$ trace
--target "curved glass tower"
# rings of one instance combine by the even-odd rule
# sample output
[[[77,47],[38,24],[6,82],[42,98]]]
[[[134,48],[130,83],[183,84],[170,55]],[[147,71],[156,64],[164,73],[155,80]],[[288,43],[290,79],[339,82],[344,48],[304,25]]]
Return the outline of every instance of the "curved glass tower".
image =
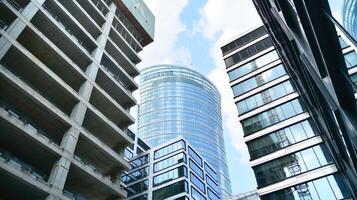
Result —
[[[156,65],[142,70],[140,78],[140,98],[138,124],[138,135],[148,144],[153,147],[164,143],[179,136],[184,137],[198,152],[201,155],[219,172],[223,198],[231,194],[231,189],[228,172],[222,127],[220,95],[215,86],[205,77],[199,73],[186,67],[171,65]]]
[[[343,25],[348,32],[356,39],[357,39],[357,0],[344,0],[343,5],[342,11]]]

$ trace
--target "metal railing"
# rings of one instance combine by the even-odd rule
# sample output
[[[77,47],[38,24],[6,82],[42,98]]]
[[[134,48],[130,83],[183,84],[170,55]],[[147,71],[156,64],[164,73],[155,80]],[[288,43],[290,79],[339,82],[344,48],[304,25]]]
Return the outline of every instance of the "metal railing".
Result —
[[[40,136],[49,142],[60,148],[58,144],[47,135],[46,133],[27,117],[15,109],[7,103],[3,101],[0,101],[0,108],[1,108],[8,113],[9,116],[14,119],[20,120],[24,125],[24,127],[25,127],[33,131]]]
[[[121,85],[124,89],[130,93],[131,93],[131,92],[128,86],[127,86],[120,80],[119,76],[114,74],[110,69],[106,67],[102,64],[101,65],[105,71],[107,71],[108,74],[114,79],[115,79],[115,81]]]
[[[136,41],[130,36],[129,36],[130,34],[127,30],[126,32],[124,28],[120,23],[118,19],[114,21],[113,22],[113,27],[116,31],[132,48],[135,52],[141,51],[140,50],[140,48]]]
[[[24,162],[5,150],[1,149],[0,150],[0,157],[3,158],[4,162],[19,170],[20,171],[29,175],[34,179],[38,181],[43,183],[48,184],[46,180],[47,180],[47,176],[40,172],[36,169],[30,165]]]
[[[18,11],[20,12],[23,8],[15,1],[13,0],[5,0],[10,4],[11,4],[13,8],[14,8]]]
[[[101,177],[103,180],[108,182],[112,184],[113,185],[117,185],[117,183],[109,176],[107,176],[99,172],[99,170],[88,161],[82,158],[77,155],[75,155],[74,153],[73,158],[78,161],[93,172]]]
[[[63,24],[58,16],[54,13],[45,5],[43,7],[46,12],[54,18],[63,29],[65,29],[66,32],[74,39],[85,49],[88,54],[90,54],[92,50],[91,49],[91,48],[87,46],[84,42],[80,40],[76,37],[74,32]]]
[[[67,190],[63,190],[63,195],[73,200],[86,200],[88,199],[83,196],[77,193],[74,193]]]
[[[2,20],[0,18],[0,30],[5,30],[7,28],[7,24]],[[0,36],[1,38],[1,34]]]

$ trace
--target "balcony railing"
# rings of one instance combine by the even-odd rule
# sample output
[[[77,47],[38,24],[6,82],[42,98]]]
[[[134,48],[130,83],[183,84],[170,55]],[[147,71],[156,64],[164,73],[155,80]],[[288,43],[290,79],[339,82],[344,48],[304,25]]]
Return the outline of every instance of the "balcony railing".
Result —
[[[67,33],[85,49],[88,54],[92,53],[91,52],[91,48],[89,47],[82,41],[76,37],[73,31],[72,31],[62,23],[59,17],[48,8],[48,6],[44,5],[43,7],[45,11],[53,17],[63,29],[65,29]]]
[[[47,176],[40,172],[36,169],[30,165],[22,161],[10,153],[5,150],[1,149],[0,150],[0,157],[2,158],[4,162],[22,172],[29,175],[34,179],[38,181],[46,184],[49,185],[46,180],[47,180]]]
[[[92,2],[103,15],[105,16],[109,11],[108,7],[100,0],[91,0]]]
[[[0,30],[5,30],[7,28],[7,24],[2,20],[0,18]],[[1,34],[0,36],[1,38]]]
[[[63,195],[73,200],[87,200],[86,198],[79,194],[73,193],[67,190],[63,190]]]
[[[7,112],[10,117],[14,119],[20,120],[23,124],[24,126],[37,134],[41,137],[43,138],[50,143],[51,143],[60,148],[58,144],[47,135],[49,134],[47,134],[33,122],[31,120],[4,101],[0,101],[0,107]]]
[[[103,65],[100,66],[104,67],[102,68],[106,70],[111,77],[115,79],[117,83],[118,83],[126,90],[130,93],[131,93],[131,92],[128,86],[123,83],[120,79],[118,75],[114,75],[116,74],[114,73],[109,69]]]
[[[13,0],[5,0],[10,4],[11,4],[12,7],[16,9],[16,10],[20,12],[23,8],[15,1]]]
[[[115,187],[117,187],[117,183],[109,176],[104,175],[101,173],[99,171],[95,166],[91,165],[89,161],[87,161],[84,159],[76,155],[73,155],[73,158],[81,163],[86,167],[96,174],[100,176],[103,180],[104,181],[110,183]]]

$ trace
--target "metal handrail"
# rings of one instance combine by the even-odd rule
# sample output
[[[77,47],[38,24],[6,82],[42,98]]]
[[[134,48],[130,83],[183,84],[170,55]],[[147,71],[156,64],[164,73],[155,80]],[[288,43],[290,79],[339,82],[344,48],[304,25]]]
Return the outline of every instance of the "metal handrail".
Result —
[[[50,11],[48,7],[44,5],[43,7],[46,12],[52,16],[61,27],[65,29],[67,33],[81,45],[87,52],[88,53],[90,54],[91,53],[91,49],[84,44],[84,42],[83,42],[76,37],[74,33],[61,22],[58,16],[51,11]]]
[[[12,0],[5,0],[12,5],[16,10],[21,11],[22,9],[22,8],[16,1]]]
[[[7,24],[2,20],[0,18],[0,30],[3,30],[7,28]]]
[[[4,101],[0,101],[0,107],[4,109],[7,113],[8,111],[9,116],[15,119],[17,119],[23,122],[24,126],[25,125],[31,126],[31,129],[44,138],[49,142],[55,144],[58,148],[58,144],[47,135],[46,133],[27,117],[21,113],[5,102]]]
[[[8,163],[18,169],[25,173],[29,174],[32,177],[37,180],[41,180],[41,182],[46,182],[46,175],[41,174],[40,172],[35,169],[35,168],[19,159],[10,153],[2,149],[0,149],[0,157],[2,157],[5,161],[5,163]]]

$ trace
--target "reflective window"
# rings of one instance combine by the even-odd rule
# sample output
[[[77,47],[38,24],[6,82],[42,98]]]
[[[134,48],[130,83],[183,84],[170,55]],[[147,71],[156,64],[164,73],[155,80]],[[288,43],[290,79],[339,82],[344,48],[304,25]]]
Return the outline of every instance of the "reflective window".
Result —
[[[129,150],[126,148],[124,150],[124,159],[125,157],[128,161],[129,160],[133,157],[133,153]]]
[[[153,179],[153,185],[156,186],[163,184],[170,181],[184,176],[187,177],[187,168],[184,166],[182,166],[177,168],[166,172],[156,176]]]
[[[257,39],[267,34],[264,26],[262,26],[257,29],[251,32],[250,33],[238,38],[232,42],[226,45],[221,48],[224,55],[235,50],[236,49],[241,47]]]
[[[263,39],[248,47],[247,47],[240,51],[227,58],[224,60],[227,68],[228,67],[233,66],[233,65],[251,57],[260,52],[268,48],[273,46],[270,37],[266,37],[268,38]]]
[[[294,92],[294,89],[292,85],[291,81],[288,80],[273,87],[263,91],[259,93],[241,101],[236,104],[239,114],[242,114],[247,112],[264,105],[282,97],[285,96]]]
[[[143,156],[133,160],[133,161],[130,162],[130,167],[131,165],[130,169],[133,169],[144,165],[148,163],[149,161],[149,154],[147,154]]]
[[[263,156],[296,143],[307,139],[313,137],[317,134],[317,130],[312,126],[314,122],[306,121],[301,122],[288,127],[258,138],[254,140],[247,142],[248,147],[251,159],[256,159]]]
[[[355,86],[356,87],[357,87],[357,73],[354,73],[356,74],[352,74],[350,77],[351,82],[352,81]],[[357,92],[356,89],[356,88],[354,88],[355,92]]]
[[[332,159],[330,154],[326,147],[322,144],[304,150],[299,152],[294,153],[260,165],[253,168],[257,179],[258,187],[263,187],[277,182],[285,179],[326,165],[332,163]]]
[[[203,196],[205,195],[203,195],[193,187],[191,187],[191,197],[192,195],[193,199],[198,200],[205,200],[207,199]]]
[[[309,182],[274,192],[267,195],[261,196],[261,200],[279,200],[283,199],[296,200],[306,199],[313,200],[334,200],[347,199],[352,197],[342,178],[339,175],[336,174],[325,177]]]
[[[207,190],[208,198],[211,200],[220,200],[219,196],[209,189]]]
[[[202,169],[193,161],[190,159],[189,160],[189,165],[192,170],[203,179],[204,178],[204,174]]]
[[[181,197],[174,199],[176,200],[188,200],[190,199],[186,196]]]
[[[165,159],[154,164],[154,172],[156,172],[169,167],[179,163],[186,162],[186,155],[184,153],[180,153]]]
[[[206,181],[208,185],[209,186],[215,191],[218,193],[220,192],[220,189],[217,183],[214,182],[210,177],[206,177]]]
[[[191,182],[204,193],[205,193],[205,187],[204,182],[203,182],[195,175],[191,172],[190,174]]]
[[[149,169],[150,168],[146,167],[144,168],[143,168],[139,170],[132,172],[126,175],[122,176],[122,182],[125,184],[129,184],[135,181],[143,178],[147,176],[148,176]]]
[[[208,166],[206,162],[205,165],[205,169],[206,173],[210,175],[214,180],[218,180],[218,178],[216,173],[209,165]]]
[[[337,38],[339,39],[339,41],[341,49],[343,49],[349,46],[346,42],[347,41],[344,41],[341,37]]]
[[[249,91],[254,89],[269,82],[282,76],[286,74],[286,72],[282,64],[279,65],[271,69],[261,73],[253,77],[235,85],[232,87],[234,95],[234,96],[238,96]]]
[[[164,147],[158,150],[156,150],[154,154],[154,158],[157,159],[164,156],[174,152],[180,149],[185,149],[185,142],[181,140],[182,141],[179,141]]]
[[[134,200],[148,200],[148,196],[149,195],[146,194],[142,195],[138,197],[131,199]]]
[[[286,103],[249,118],[246,119],[241,122],[244,132],[245,135],[248,135],[258,131],[262,129],[272,125],[289,118],[299,114],[305,111],[306,109],[301,105],[299,98],[294,100]]]
[[[279,59],[277,52],[275,50],[273,51],[268,53],[254,60],[239,67],[238,68],[228,72],[228,73],[230,80],[231,81],[232,81],[245,75],[253,71],[270,63],[278,59]]]
[[[191,158],[192,156],[193,160],[195,160],[201,167],[202,165],[202,159],[193,149],[192,150],[190,146],[189,148],[189,154]]]
[[[175,183],[157,190],[153,191],[152,196],[153,194],[153,199],[158,200],[163,200],[167,198],[184,192],[188,193],[188,183],[185,181],[182,181]]]
[[[355,67],[357,64],[357,55],[355,51],[352,51],[344,55],[345,60],[347,68],[349,69]]]
[[[145,191],[148,190],[148,180],[145,180],[140,182],[127,187],[126,189],[128,194],[128,197],[130,197]]]

